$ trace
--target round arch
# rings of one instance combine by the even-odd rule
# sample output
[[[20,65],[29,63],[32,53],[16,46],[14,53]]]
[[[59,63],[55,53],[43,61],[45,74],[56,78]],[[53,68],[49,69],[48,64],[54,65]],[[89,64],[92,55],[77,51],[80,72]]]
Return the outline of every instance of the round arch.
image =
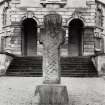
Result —
[[[21,31],[22,35],[21,33],[22,43],[22,55],[25,56],[36,56],[37,52],[37,22],[32,18],[25,18],[22,22],[22,27]]]
[[[81,19],[77,18],[74,18],[76,19],[72,19],[69,23],[68,26],[72,25],[70,26],[74,25],[78,25],[82,27],[83,29],[84,25],[84,23]]]
[[[36,21],[38,27],[40,24],[40,23],[38,19],[39,18],[37,18],[34,16],[30,17],[26,16],[24,16],[21,18],[21,22],[19,23],[23,24],[21,23],[28,18],[30,18],[34,20],[35,21]]]
[[[69,26],[69,24],[72,20],[77,19],[82,21],[84,26],[85,26],[85,19],[82,17],[76,18],[73,17],[69,18],[67,22],[67,26]]]
[[[83,43],[83,39],[82,41],[83,35],[83,31],[84,27],[83,29],[84,25],[83,21],[77,18],[76,18],[74,19],[73,19],[69,22],[68,27],[68,51],[70,56],[82,56],[83,46],[82,48]]]

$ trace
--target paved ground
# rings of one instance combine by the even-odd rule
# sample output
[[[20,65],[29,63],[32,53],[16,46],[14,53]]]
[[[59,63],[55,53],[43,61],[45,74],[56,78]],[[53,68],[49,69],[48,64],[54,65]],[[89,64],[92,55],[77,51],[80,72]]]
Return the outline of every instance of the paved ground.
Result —
[[[105,105],[105,79],[101,78],[62,78],[62,84],[67,86],[68,91],[69,95],[69,99],[70,101],[69,105]],[[36,85],[41,84],[42,82],[42,78],[30,77],[0,77],[0,105],[31,105],[31,101],[34,95],[34,93]]]

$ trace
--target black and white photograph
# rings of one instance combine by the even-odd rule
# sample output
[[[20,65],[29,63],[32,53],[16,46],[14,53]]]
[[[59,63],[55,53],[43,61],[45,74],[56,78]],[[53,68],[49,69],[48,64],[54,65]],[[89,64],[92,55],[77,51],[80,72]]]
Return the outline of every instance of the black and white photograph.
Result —
[[[0,0],[0,105],[105,105],[105,0]]]

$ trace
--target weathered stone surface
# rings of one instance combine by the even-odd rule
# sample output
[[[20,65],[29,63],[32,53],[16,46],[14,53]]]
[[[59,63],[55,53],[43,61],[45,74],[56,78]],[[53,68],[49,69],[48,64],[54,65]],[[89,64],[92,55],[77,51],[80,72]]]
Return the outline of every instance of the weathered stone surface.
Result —
[[[44,83],[48,83],[48,84],[52,83],[56,84],[54,83],[60,83],[60,45],[64,42],[64,38],[65,32],[63,28],[62,27],[62,17],[60,15],[56,14],[49,14],[45,16],[44,19],[44,28],[41,29],[40,41],[43,45],[43,71]]]
[[[32,105],[68,105],[69,102],[67,90],[66,86],[58,85],[40,85],[38,86],[37,87],[35,92],[35,96],[33,100]]]
[[[7,69],[11,62],[13,58],[14,57],[4,54],[0,54],[0,76],[5,75]]]
[[[1,17],[0,24],[0,29],[6,33],[8,31],[7,27],[8,28],[9,27],[11,29],[11,28],[15,27],[17,23],[20,23],[20,29],[21,27],[21,23],[25,18],[29,18],[30,16],[25,15],[29,12],[33,13],[33,16],[31,18],[35,19],[39,28],[43,25],[43,18],[47,13],[48,15],[49,7],[48,9],[46,5],[46,8],[44,7],[40,4],[40,0],[38,0],[33,3],[27,3],[30,1],[21,0],[23,1],[17,0],[11,0],[8,6],[8,3],[7,2],[5,6],[3,5],[1,5],[1,9],[0,13],[2,14],[0,17]],[[76,17],[73,17],[73,15],[76,9],[78,9],[80,13],[80,17],[77,18],[81,20],[82,20],[84,24],[84,26],[88,26],[91,27],[91,28],[96,26],[96,20],[95,22],[97,15],[96,17],[97,12],[97,8],[99,8],[103,10],[105,10],[105,7],[100,3],[96,1],[96,4],[94,0],[92,1],[82,1],[84,2],[80,8],[80,6],[79,4],[83,3],[76,0],[69,0],[71,1],[67,1],[67,5],[65,5],[65,7],[55,9],[56,12],[60,14],[63,18],[63,26],[67,28],[72,19],[76,19]],[[21,36],[21,33],[19,32],[15,33],[15,32],[12,33],[14,37],[14,35]],[[82,48],[83,49],[82,52],[84,56],[84,39],[81,40],[83,41],[82,44],[83,45]],[[51,8],[55,8],[54,4],[52,4]],[[65,49],[68,50],[68,45],[67,46],[66,44]],[[82,7],[85,2],[86,3],[85,5],[87,6],[83,7]],[[105,19],[103,18],[103,23],[105,23]],[[22,49],[22,45],[21,43],[20,49]],[[9,36],[9,33],[5,34],[8,36]],[[105,15],[103,11],[103,15],[102,17]],[[80,3],[78,3],[76,4],[75,1]],[[0,35],[3,36],[3,33]],[[69,34],[68,32],[68,36],[70,36]],[[77,7],[74,6],[78,5],[77,6]],[[7,6],[6,7],[6,8],[3,7]],[[105,27],[105,25],[102,26]],[[98,28],[101,29],[101,28],[102,27]],[[91,43],[91,42],[92,41],[88,42]],[[6,24],[1,24],[4,23]],[[12,27],[10,27],[11,26],[12,24]],[[92,56],[91,52],[90,53]],[[6,27],[5,26],[9,26]],[[104,27],[103,29],[105,29]],[[99,4],[101,5],[98,5]],[[88,54],[88,51],[87,52]],[[22,53],[21,54],[22,56]],[[68,55],[69,57],[69,54]]]
[[[101,55],[97,55],[92,57],[92,61],[98,73],[98,76],[105,76],[105,54],[99,54]]]

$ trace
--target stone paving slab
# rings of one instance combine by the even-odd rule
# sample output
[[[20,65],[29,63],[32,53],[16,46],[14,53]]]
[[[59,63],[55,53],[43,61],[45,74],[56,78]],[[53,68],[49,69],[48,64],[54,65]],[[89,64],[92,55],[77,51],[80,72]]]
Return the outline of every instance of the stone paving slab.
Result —
[[[67,86],[69,97],[70,102],[69,105],[105,105],[105,80],[102,78],[69,78],[71,77],[67,78],[62,77],[62,84]],[[42,84],[42,78],[40,77],[0,77],[0,105],[31,105],[35,90],[36,86]]]

